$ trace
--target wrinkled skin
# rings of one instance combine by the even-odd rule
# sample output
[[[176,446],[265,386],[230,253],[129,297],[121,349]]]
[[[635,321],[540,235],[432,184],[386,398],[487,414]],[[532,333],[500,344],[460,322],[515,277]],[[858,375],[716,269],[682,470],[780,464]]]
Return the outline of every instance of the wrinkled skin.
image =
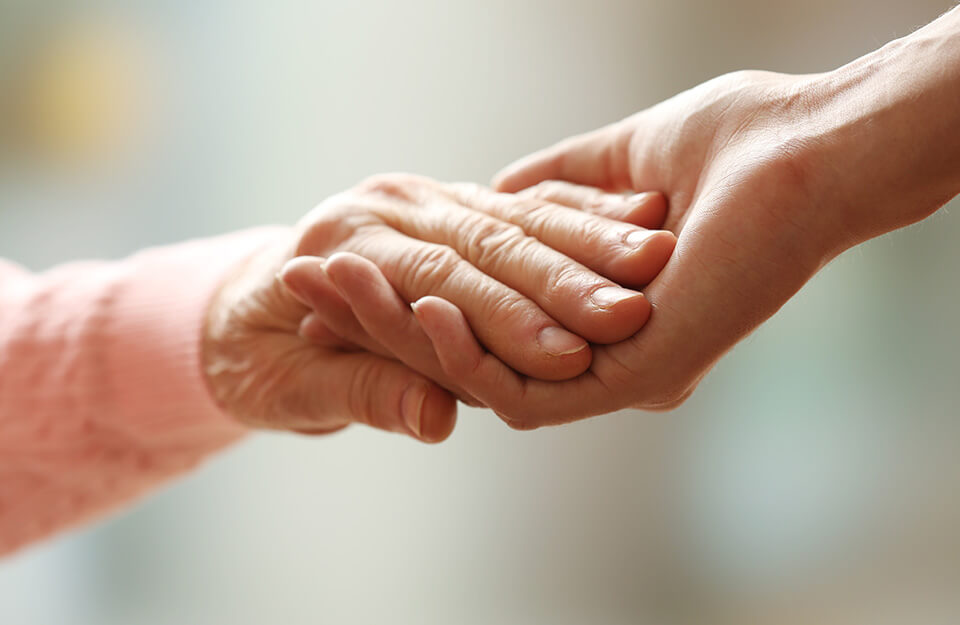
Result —
[[[499,194],[475,185],[445,185],[413,175],[378,176],[322,203],[298,224],[249,258],[224,283],[210,305],[204,340],[204,369],[213,394],[229,413],[248,426],[320,434],[358,422],[435,443],[448,437],[455,424],[455,396],[474,404],[477,400],[445,373],[428,339],[414,319],[407,303],[432,294],[451,302],[478,326],[478,339],[512,367],[544,380],[576,377],[589,367],[593,351],[588,343],[614,343],[634,334],[649,317],[649,304],[638,290],[663,267],[676,242],[672,233],[647,230],[662,221],[666,204],[658,193],[628,197],[587,192],[576,210],[529,197]],[[355,316],[341,291],[385,297],[391,306],[371,309],[366,316]],[[388,330],[375,339],[365,330],[371,314]],[[401,316],[378,315],[396,308],[404,312]],[[606,275],[631,288],[623,288]]]

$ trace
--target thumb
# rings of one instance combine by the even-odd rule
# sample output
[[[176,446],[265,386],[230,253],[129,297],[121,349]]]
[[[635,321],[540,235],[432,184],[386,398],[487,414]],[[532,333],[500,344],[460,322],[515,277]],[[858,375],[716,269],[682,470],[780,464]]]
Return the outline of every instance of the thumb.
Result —
[[[632,188],[629,164],[629,145],[632,134],[631,125],[624,120],[591,132],[568,138],[550,147],[522,158],[507,166],[494,177],[492,185],[496,190],[503,192],[516,192],[546,180],[561,180],[599,188],[614,192],[621,192]]]
[[[408,434],[424,442],[434,443],[444,440],[450,435],[456,422],[456,401],[452,395],[426,378],[396,361],[364,352],[347,353],[318,350],[316,360],[309,366],[301,368],[294,382],[302,399],[296,402],[306,418],[321,424],[335,422],[358,422],[380,429]]]

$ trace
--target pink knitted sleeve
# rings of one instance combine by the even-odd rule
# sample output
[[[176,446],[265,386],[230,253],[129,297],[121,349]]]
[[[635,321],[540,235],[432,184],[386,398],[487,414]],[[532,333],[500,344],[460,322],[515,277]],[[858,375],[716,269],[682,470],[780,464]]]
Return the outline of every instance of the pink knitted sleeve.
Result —
[[[200,330],[208,300],[225,273],[277,233],[274,229],[257,229],[223,237],[146,250],[120,262],[88,262],[65,265],[36,276],[0,260],[0,555],[102,514],[137,497],[163,481],[194,467],[200,460],[241,437],[244,430],[220,410],[210,397],[199,367]]]

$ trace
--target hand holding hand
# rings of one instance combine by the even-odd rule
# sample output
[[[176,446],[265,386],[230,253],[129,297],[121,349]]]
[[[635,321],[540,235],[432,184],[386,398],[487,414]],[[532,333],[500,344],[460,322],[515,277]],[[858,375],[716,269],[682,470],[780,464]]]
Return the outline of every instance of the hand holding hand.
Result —
[[[474,185],[443,185],[424,178],[394,175],[375,178],[324,202],[284,238],[255,255],[229,279],[211,305],[205,351],[206,371],[215,395],[227,409],[251,426],[324,433],[356,421],[434,441],[447,437],[454,424],[454,402],[444,388],[473,403],[477,400],[445,372],[406,302],[434,294],[454,303],[473,325],[482,344],[515,369],[546,380],[574,377],[589,367],[592,352],[586,341],[612,343],[633,335],[646,320],[650,306],[639,292],[621,287],[610,279],[639,288],[658,272],[672,251],[675,237],[601,215],[655,225],[663,218],[663,199],[654,193],[632,198],[588,192],[581,200],[594,214],[526,197],[498,194]],[[407,366],[392,358],[396,353]]]

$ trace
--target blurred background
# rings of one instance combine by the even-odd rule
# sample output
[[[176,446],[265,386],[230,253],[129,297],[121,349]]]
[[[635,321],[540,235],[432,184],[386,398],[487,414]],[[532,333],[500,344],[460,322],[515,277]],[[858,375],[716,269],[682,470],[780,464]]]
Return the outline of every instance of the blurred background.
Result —
[[[777,316],[723,361],[682,409],[663,415],[628,411],[560,428],[517,434],[488,412],[464,408],[454,437],[436,448],[360,427],[321,439],[274,434],[254,436],[128,512],[0,561],[0,623],[143,624],[376,623],[778,623],[956,623],[960,617],[960,336],[959,219],[949,207],[927,222],[860,247],[835,261]],[[412,171],[444,179],[486,181],[499,167],[523,153],[627,115],[723,72],[745,68],[803,72],[831,69],[934,18],[954,3],[946,0],[665,1],[645,0],[360,0],[316,2],[68,2],[0,0],[0,255],[39,270],[72,258],[120,257],[139,248],[261,224],[292,222],[325,197],[379,171]]]

